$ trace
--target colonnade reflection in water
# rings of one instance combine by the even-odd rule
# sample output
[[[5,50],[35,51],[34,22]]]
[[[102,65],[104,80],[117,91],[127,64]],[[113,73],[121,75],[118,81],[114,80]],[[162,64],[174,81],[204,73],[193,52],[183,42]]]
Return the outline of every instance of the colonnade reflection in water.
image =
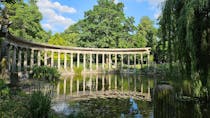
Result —
[[[79,100],[84,99],[101,97],[102,98],[106,97],[117,98],[121,97],[122,98],[128,98],[132,97],[135,99],[143,99],[149,101],[151,100],[151,90],[153,87],[154,81],[152,80],[147,79],[143,79],[138,75],[108,75],[110,74],[104,75],[96,75],[88,74],[90,75],[77,76],[73,76],[65,77],[61,80],[58,82],[56,92],[57,99],[70,99],[75,100],[73,99]]]

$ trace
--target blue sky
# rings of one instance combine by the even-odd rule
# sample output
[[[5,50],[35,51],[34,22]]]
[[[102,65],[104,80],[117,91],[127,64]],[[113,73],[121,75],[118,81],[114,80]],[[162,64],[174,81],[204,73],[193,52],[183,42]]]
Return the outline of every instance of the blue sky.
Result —
[[[78,20],[83,18],[84,14],[84,12],[89,10],[93,8],[93,6],[97,4],[97,0],[39,0],[37,4],[39,8],[39,9],[43,16],[43,20],[41,22],[43,28],[47,31],[51,30],[53,33],[58,32],[62,32],[66,29],[71,25],[77,22]],[[124,3],[125,7],[124,8],[124,12],[126,16],[133,16],[135,19],[136,26],[139,22],[141,17],[144,16],[149,16],[152,20],[156,21],[157,17],[161,14],[161,10],[160,4],[165,0],[115,0],[116,3],[120,2]]]

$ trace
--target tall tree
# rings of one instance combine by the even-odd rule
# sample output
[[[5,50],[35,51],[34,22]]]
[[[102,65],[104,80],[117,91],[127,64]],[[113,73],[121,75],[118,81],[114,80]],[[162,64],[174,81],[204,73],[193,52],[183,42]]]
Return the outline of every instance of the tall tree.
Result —
[[[136,38],[138,39],[136,39],[140,46],[141,45],[143,47],[148,46],[146,47],[151,47],[153,51],[155,51],[157,42],[157,31],[155,27],[154,26],[154,22],[147,16],[143,16],[145,17],[142,17],[138,26],[137,31]]]
[[[6,7],[7,13],[9,16],[9,18],[12,22],[12,24],[10,28],[10,32],[15,35],[19,37],[22,37],[29,40],[32,40],[40,42],[45,42],[48,40],[50,33],[45,32],[41,26],[40,22],[42,18],[42,16],[38,9],[37,5],[35,0],[29,0],[29,1],[28,5],[21,0],[13,4],[9,3],[5,3]]]
[[[179,61],[182,68],[182,72],[185,72],[189,77],[192,72],[198,72],[201,76],[203,86],[206,85],[207,81],[210,62],[209,63],[210,57],[209,53],[210,51],[210,0],[166,0],[165,4],[164,4],[161,18],[160,22],[163,42],[168,42],[167,49],[168,47],[168,56],[171,63],[175,61]]]
[[[94,8],[93,9],[86,12],[85,13],[84,19],[80,20],[78,23],[70,27],[74,27],[77,31],[76,31],[80,36],[78,46],[89,47],[101,47],[105,48],[114,47],[130,47],[128,42],[132,42],[131,32],[132,33],[136,27],[132,24],[134,23],[134,18],[126,18],[123,12],[123,7],[124,7],[123,3],[121,3],[115,4],[113,0],[98,0],[98,4],[94,6]]]

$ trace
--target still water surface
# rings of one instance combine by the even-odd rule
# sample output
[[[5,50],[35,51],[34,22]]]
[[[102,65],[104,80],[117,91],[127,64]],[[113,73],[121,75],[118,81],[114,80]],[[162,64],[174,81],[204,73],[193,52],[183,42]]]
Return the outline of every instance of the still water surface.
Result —
[[[150,77],[150,78],[137,75],[118,75],[111,74],[107,75],[93,75],[75,76],[63,77],[58,83],[56,89],[56,94],[54,98],[54,103],[52,107],[56,112],[60,114],[64,117],[89,117],[93,118],[98,117],[103,117],[110,118],[114,117],[119,118],[119,117],[124,118],[130,117],[139,118],[210,118],[210,110],[208,104],[203,104],[198,101],[188,102],[184,101],[180,101],[177,96],[184,91],[186,94],[188,91],[186,86],[180,86],[187,81],[168,81],[164,84],[158,88],[158,83],[166,80],[159,79],[154,77]]]

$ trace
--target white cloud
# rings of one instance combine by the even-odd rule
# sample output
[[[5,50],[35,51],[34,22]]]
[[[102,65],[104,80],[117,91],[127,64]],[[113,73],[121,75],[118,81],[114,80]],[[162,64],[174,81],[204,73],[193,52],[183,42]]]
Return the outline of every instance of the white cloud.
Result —
[[[160,4],[161,6],[161,2],[162,3],[166,0],[137,0],[135,1],[142,2],[147,2],[153,7],[159,7]]]
[[[64,16],[64,13],[73,14],[71,13],[76,13],[76,10],[74,8],[64,5],[62,5],[58,2],[52,2],[49,0],[39,0],[37,3],[37,7],[38,5],[39,9],[43,16],[43,21],[42,25],[45,29],[50,30],[53,32],[60,31],[60,32],[66,29],[66,28],[76,22],[72,20],[72,19],[66,16]]]
[[[115,5],[116,4],[119,3],[119,0],[114,0]]]
[[[161,12],[161,8],[162,2],[163,4],[165,0],[137,0],[135,1],[142,2],[148,2],[152,9],[155,9],[154,18],[157,19],[158,19],[161,14],[163,14]]]
[[[52,29],[51,25],[46,23],[45,25],[45,23],[41,25],[43,26],[43,27],[47,29]]]

